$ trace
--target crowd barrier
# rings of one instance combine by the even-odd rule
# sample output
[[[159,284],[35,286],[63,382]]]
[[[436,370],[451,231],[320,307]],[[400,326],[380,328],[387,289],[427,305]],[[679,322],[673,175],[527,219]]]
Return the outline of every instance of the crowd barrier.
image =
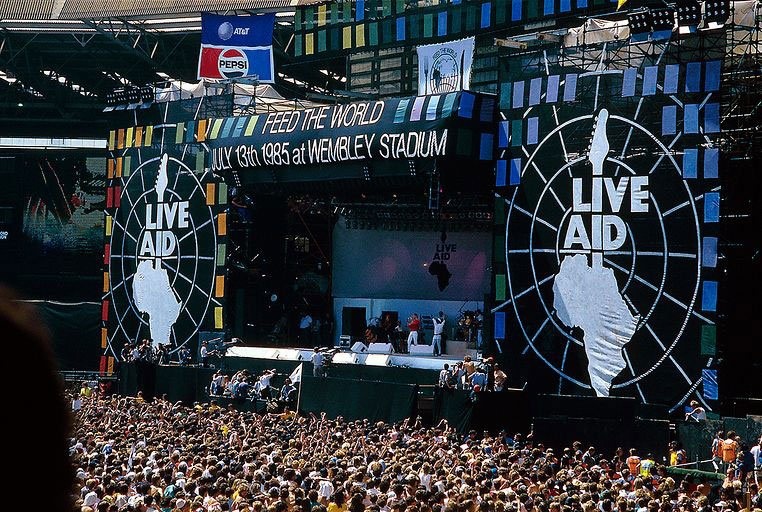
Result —
[[[500,392],[473,393],[460,390],[446,390],[435,387],[433,401],[429,403],[432,425],[444,420],[460,432],[504,429],[510,433],[534,431],[537,438],[552,446],[566,446],[577,440],[592,440],[600,453],[610,454],[618,447],[638,447],[643,453],[652,452],[660,462],[672,437],[664,406],[641,405],[635,399],[548,395],[531,395],[521,390],[510,389]],[[301,413],[326,413],[328,417],[335,418],[399,421],[417,414],[423,382],[430,385],[434,371],[391,367],[372,367],[357,365],[333,365],[327,378],[312,377],[312,365],[308,362],[245,359],[240,361],[227,359],[226,373],[246,367],[254,376],[267,368],[277,370],[271,384],[276,388],[300,364],[304,364],[298,404]],[[129,363],[120,367],[119,393],[133,396],[141,389],[146,398],[165,395],[171,401],[204,402],[209,400],[208,387],[215,369],[190,366],[163,366]],[[677,422],[676,436],[686,449],[690,461],[706,458],[713,436],[720,430],[734,430],[745,440],[757,440],[762,433],[762,421],[751,416],[747,418],[727,418],[696,423]],[[265,402],[213,397],[221,405],[232,404],[240,409],[265,412]]]

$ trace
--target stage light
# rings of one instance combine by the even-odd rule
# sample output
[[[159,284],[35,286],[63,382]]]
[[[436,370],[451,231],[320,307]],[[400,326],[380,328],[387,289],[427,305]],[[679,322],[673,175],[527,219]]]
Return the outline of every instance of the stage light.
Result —
[[[675,25],[675,9],[668,7],[666,8],[651,9],[652,23],[652,28],[654,32],[659,31],[672,30]]]
[[[728,20],[730,13],[730,0],[706,0],[704,4],[704,21],[708,24],[712,23],[720,25],[724,24]]]
[[[141,100],[144,103],[154,102],[154,92],[152,86],[144,86],[140,88]]]
[[[701,17],[701,3],[697,0],[677,0],[677,21],[679,27],[694,27],[699,24]]]
[[[642,36],[649,34],[652,28],[652,17],[650,11],[639,11],[628,13],[627,17],[631,35],[634,38],[642,38]]]

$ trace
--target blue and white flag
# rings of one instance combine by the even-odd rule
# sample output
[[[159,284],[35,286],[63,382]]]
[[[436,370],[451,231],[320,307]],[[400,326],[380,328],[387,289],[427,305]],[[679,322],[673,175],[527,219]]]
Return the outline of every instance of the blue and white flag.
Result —
[[[248,77],[258,77],[260,83],[274,83],[274,64],[272,48],[272,36],[275,18],[274,13],[254,16],[224,16],[202,13],[202,33],[198,72],[198,78],[219,79],[226,79]]]

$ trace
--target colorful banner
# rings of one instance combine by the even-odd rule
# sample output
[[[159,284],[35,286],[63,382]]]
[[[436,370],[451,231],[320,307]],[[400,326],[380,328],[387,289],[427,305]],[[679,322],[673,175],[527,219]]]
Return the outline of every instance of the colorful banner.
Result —
[[[255,16],[223,16],[204,13],[202,17],[202,33],[198,72],[198,78],[219,79],[230,79],[248,77],[258,77],[259,83],[274,83],[274,63],[272,49],[272,35],[275,16],[271,14]]]
[[[417,47],[418,61],[418,91],[419,95],[430,94],[438,94],[470,89],[470,77],[473,58],[475,37],[445,43],[422,46]]]

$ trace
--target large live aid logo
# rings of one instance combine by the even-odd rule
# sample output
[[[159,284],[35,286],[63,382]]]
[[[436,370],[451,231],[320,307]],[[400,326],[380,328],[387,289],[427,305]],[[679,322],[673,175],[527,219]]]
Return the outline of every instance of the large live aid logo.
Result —
[[[127,342],[150,337],[154,344],[168,344],[173,351],[179,349],[196,335],[208,310],[214,288],[216,248],[216,225],[211,207],[207,206],[204,188],[194,173],[181,161],[164,155],[143,162],[129,177],[123,188],[120,208],[115,212],[110,243],[110,293],[116,315],[116,330]]]
[[[238,49],[230,48],[223,51],[218,58],[218,69],[220,74],[226,78],[238,78],[248,75],[249,67],[249,62],[245,53]]]
[[[699,224],[694,197],[671,150],[643,125],[604,108],[556,124],[536,146],[530,147],[522,167],[520,183],[507,198],[506,249],[508,300],[528,347],[564,383],[590,390],[597,396],[632,393],[615,391],[631,386],[644,402],[657,401],[658,383],[648,384],[649,377],[660,373],[687,378],[696,368],[684,369],[675,350],[692,316],[702,317],[694,309],[701,277]]]

